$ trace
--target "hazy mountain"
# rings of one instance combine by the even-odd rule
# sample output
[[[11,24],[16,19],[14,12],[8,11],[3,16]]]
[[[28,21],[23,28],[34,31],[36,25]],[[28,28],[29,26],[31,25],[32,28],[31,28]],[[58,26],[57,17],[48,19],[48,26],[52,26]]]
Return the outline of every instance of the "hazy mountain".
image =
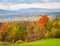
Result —
[[[19,12],[14,11],[10,11],[2,9],[0,9],[0,14],[5,15],[6,14],[10,15],[11,14],[12,15]]]
[[[7,19],[8,17],[12,16],[10,17],[14,16],[12,17],[16,16],[15,17],[19,16],[17,17],[21,16],[23,17],[27,16],[25,17],[31,16],[35,14],[39,15],[44,14],[60,14],[60,9],[53,9],[41,8],[30,8],[26,9],[22,9],[15,11],[10,11],[2,9],[0,9],[0,16],[3,15],[7,15],[5,17],[8,15]],[[10,15],[11,16],[9,16],[9,15]]]

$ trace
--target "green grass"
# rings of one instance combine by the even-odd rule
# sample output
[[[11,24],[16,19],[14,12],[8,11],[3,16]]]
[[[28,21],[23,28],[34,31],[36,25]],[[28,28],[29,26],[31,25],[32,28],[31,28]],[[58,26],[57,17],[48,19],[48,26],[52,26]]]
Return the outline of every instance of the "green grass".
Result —
[[[18,44],[14,44],[10,46],[60,46],[60,39],[46,39],[44,40],[40,40],[28,43]]]
[[[27,43],[17,44],[16,43],[14,44],[8,45],[11,46],[60,46],[60,39],[43,39],[45,40],[40,40]],[[1,45],[0,44],[0,46],[1,46]]]

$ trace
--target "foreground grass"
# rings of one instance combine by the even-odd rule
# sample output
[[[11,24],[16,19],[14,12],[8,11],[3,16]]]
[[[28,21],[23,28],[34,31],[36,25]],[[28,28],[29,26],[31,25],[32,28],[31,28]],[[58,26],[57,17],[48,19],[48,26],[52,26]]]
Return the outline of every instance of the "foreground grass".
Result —
[[[60,46],[60,39],[43,39],[45,40],[40,40],[28,43],[16,44],[17,43],[9,45],[7,46]],[[2,46],[2,43],[0,43],[0,46]]]
[[[18,44],[13,44],[9,46],[60,46],[60,39],[46,39],[44,40],[40,40],[28,43]]]

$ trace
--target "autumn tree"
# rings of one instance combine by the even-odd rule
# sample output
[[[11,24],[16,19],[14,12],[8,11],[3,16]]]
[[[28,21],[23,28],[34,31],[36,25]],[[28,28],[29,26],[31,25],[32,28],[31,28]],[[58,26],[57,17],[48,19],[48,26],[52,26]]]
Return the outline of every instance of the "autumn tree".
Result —
[[[2,24],[0,28],[0,38],[3,39],[3,36],[2,36],[7,30],[9,26],[9,22],[6,22],[2,23]]]
[[[60,18],[58,17],[54,19],[53,20],[48,22],[46,26],[46,28],[49,32],[48,36],[46,37],[51,37],[52,39],[52,37],[56,38],[60,38]]]
[[[39,18],[38,23],[42,25],[46,24],[49,20],[48,16],[44,14],[45,15],[42,15],[40,19]]]

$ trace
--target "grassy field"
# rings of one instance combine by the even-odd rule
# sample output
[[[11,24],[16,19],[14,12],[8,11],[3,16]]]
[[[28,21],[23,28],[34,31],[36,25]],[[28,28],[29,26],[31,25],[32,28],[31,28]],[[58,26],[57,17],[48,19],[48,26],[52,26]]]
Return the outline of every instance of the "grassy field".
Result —
[[[14,44],[9,46],[60,46],[60,39],[46,39],[44,40],[40,40],[28,43],[18,44]]]
[[[45,40],[40,40],[28,43],[16,44],[17,43],[8,45],[6,46],[60,46],[60,39],[43,39]],[[0,42],[0,46],[3,46],[3,43]]]

